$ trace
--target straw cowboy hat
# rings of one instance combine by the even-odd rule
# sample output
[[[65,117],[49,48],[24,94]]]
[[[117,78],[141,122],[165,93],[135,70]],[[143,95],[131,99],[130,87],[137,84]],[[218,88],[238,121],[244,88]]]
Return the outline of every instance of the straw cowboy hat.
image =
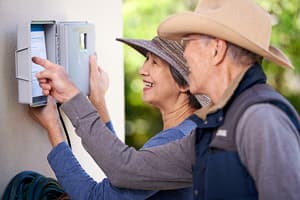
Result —
[[[176,40],[180,40],[182,36],[189,34],[204,34],[216,37],[230,42],[253,52],[264,57],[266,59],[284,67],[290,68],[294,68],[287,56],[277,48],[270,45],[270,41],[272,28],[271,16],[263,9],[251,0],[202,0],[196,8],[194,12],[186,12],[173,15],[161,22],[158,29],[158,35],[161,37]]]

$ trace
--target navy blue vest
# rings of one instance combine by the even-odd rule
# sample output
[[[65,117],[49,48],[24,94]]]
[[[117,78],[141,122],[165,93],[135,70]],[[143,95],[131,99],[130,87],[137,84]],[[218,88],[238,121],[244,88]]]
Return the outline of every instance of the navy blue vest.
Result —
[[[239,86],[230,100],[224,108],[207,117],[206,126],[197,128],[196,133],[196,161],[193,167],[194,200],[214,200],[218,199],[231,200],[251,200],[258,199],[258,197],[254,181],[240,160],[236,150],[235,139],[235,130],[238,120],[245,110],[251,105],[258,103],[270,103],[278,107],[287,114],[300,132],[299,118],[297,113],[291,105],[279,94],[265,84],[265,76],[260,66],[257,65],[250,68],[246,73]],[[219,128],[227,130],[227,140],[222,140],[222,137],[214,137],[215,133]]]

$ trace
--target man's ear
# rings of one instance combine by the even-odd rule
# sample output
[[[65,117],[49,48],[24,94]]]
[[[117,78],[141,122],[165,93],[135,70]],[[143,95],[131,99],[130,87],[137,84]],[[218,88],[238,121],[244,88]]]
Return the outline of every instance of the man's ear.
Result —
[[[215,40],[214,38],[214,42],[215,42],[212,54],[213,54],[213,64],[216,65],[220,64],[224,59],[226,55],[227,48],[227,44],[226,41],[216,38]]]

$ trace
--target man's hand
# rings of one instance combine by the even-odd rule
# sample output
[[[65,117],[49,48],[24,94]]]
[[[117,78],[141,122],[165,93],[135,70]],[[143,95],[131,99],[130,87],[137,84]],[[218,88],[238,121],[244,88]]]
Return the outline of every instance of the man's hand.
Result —
[[[77,88],[76,87],[69,78],[64,70],[64,68],[45,59],[44,59],[37,57],[33,57],[32,60],[35,63],[45,68],[46,69],[41,72],[37,73],[36,76],[39,81],[40,86],[42,89],[43,95],[47,95],[46,96],[50,95],[55,98],[58,102],[63,103],[69,100],[81,91]]]

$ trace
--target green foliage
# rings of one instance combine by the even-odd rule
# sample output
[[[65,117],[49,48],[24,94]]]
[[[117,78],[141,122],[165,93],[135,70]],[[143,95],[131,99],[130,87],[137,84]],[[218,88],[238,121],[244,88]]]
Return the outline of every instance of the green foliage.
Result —
[[[264,68],[267,74],[269,83],[288,98],[300,112],[300,100],[299,95],[300,91],[299,82],[300,60],[298,55],[300,51],[300,0],[257,0],[258,3],[272,14],[276,23],[273,28],[272,43],[284,51],[291,59],[297,73],[293,73],[289,70],[284,69],[273,64],[267,61],[264,62]],[[126,118],[126,143],[131,146],[140,147],[151,137],[159,131],[162,127],[159,111],[149,106],[144,104],[141,98],[143,85],[137,69],[144,63],[144,58],[131,48],[124,45],[125,65]],[[189,10],[193,10],[197,3],[197,0],[182,0],[178,1],[170,0],[163,0],[159,1],[149,0],[145,1],[131,0],[123,0],[123,27],[124,37],[129,38],[152,39],[156,34],[157,27],[162,20],[168,16],[175,13]]]
[[[267,74],[268,78],[268,82],[277,90],[287,97],[300,113],[300,100],[299,96],[300,92],[299,86],[299,82],[300,62],[299,56],[300,48],[300,0],[269,0],[267,1],[256,1],[270,13],[271,13],[274,18],[275,23],[273,27],[272,34],[272,44],[277,47],[283,50],[288,56],[292,62],[295,67],[295,71],[293,73],[289,70],[288,70],[275,66],[275,64],[268,62],[264,62],[264,68]]]

